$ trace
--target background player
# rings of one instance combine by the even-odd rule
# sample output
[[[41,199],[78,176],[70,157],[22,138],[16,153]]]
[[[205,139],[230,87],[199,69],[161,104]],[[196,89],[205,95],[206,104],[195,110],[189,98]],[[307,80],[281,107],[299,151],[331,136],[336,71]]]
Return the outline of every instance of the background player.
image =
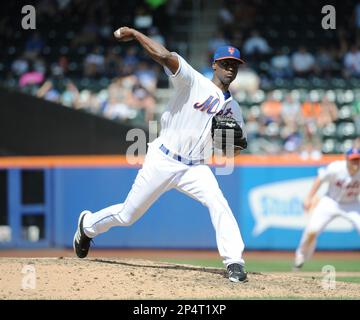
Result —
[[[123,27],[114,32],[115,37],[120,41],[136,40],[154,60],[163,66],[174,87],[174,94],[161,118],[161,131],[159,137],[149,144],[149,148],[142,168],[139,172],[131,189],[125,201],[94,213],[85,210],[80,214],[77,231],[74,237],[74,248],[78,257],[83,258],[87,256],[91,239],[115,226],[129,226],[141,217],[159,196],[170,189],[175,188],[199,201],[208,207],[216,235],[217,247],[227,269],[229,279],[234,282],[240,282],[245,281],[247,277],[242,256],[244,245],[237,223],[226,200],[223,195],[213,174],[208,166],[204,164],[204,160],[212,155],[205,151],[212,145],[211,130],[212,119],[216,114],[230,115],[237,120],[243,129],[243,120],[239,105],[232,98],[228,90],[229,85],[236,77],[241,60],[239,50],[230,46],[221,47],[215,51],[213,65],[214,75],[211,81],[195,70],[178,54],[170,52],[160,44],[134,29]]]
[[[317,177],[309,193],[304,202],[304,208],[305,212],[309,212],[312,205],[314,208],[308,224],[304,232],[298,248],[295,255],[294,270],[299,270],[303,265],[312,255],[315,250],[317,237],[332,220],[337,217],[342,217],[350,221],[355,227],[360,235],[360,204],[359,200],[360,188],[360,148],[351,148],[345,155],[346,159],[341,161],[336,161],[330,164],[326,167],[320,169]],[[330,183],[327,192],[314,206],[313,203],[316,199],[316,193],[324,182]]]

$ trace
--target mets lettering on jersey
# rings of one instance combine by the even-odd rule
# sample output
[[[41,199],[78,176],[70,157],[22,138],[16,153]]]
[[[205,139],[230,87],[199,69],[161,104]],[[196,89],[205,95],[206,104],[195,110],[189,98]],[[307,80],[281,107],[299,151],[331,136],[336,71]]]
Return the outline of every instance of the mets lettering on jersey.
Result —
[[[220,103],[220,100],[217,98],[212,97],[214,96],[209,96],[204,102],[200,103],[198,102],[193,105],[194,109],[202,111],[206,111],[209,114],[214,114],[228,116],[234,115],[230,107],[223,110],[218,111]]]
[[[240,106],[230,95],[224,95],[221,89],[210,80],[191,67],[182,57],[178,56],[180,65],[178,71],[174,74],[165,68],[174,89],[173,96],[168,105],[161,118],[161,129],[160,136],[153,143],[159,146],[163,145],[173,153],[185,158],[193,160],[208,159],[212,154],[211,120],[214,115],[219,115],[230,116],[234,118],[245,133],[244,123]]]
[[[327,194],[329,197],[338,202],[343,203],[356,202],[360,192],[360,172],[351,177],[346,166],[346,161],[336,161],[325,167],[319,169],[319,176],[322,181],[330,183]]]
[[[217,98],[212,97],[214,96],[209,96],[204,102],[200,103],[198,103],[198,102],[194,104],[194,108],[201,111],[205,111],[210,114],[213,114],[217,112],[217,107],[219,106],[220,102],[221,101]]]
[[[228,116],[232,116],[233,114],[232,110],[230,109],[232,108],[227,108],[223,110],[221,110],[216,114],[219,115]]]

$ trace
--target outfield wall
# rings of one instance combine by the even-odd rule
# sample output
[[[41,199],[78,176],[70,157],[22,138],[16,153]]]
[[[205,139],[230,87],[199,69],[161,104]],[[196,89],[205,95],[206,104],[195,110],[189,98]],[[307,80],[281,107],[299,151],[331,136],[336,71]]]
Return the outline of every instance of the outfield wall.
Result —
[[[131,187],[140,165],[129,166],[123,157],[116,156],[90,157],[32,157],[0,158],[0,170],[6,173],[7,195],[6,220],[11,229],[11,238],[0,242],[0,247],[20,248],[27,247],[71,247],[79,213],[84,209],[95,211],[107,206],[123,201]],[[266,157],[242,156],[237,159],[233,173],[229,175],[217,175],[218,182],[239,224],[247,249],[295,249],[299,241],[307,218],[302,212],[302,200],[310,188],[319,167],[340,158],[336,156],[325,157],[320,161],[305,162],[296,157]],[[215,236],[207,209],[199,203],[179,192],[172,190],[161,197],[140,220],[130,227],[114,228],[95,239],[96,248],[216,248]],[[331,223],[319,239],[318,249],[360,249],[360,237],[349,223],[344,220],[339,219]],[[40,187],[40,182],[33,188],[30,182],[40,179],[31,176],[31,171],[41,175],[43,192],[38,192],[36,196],[31,196],[32,189]],[[36,223],[42,231],[36,239]],[[33,234],[29,238],[29,229]],[[212,166],[214,172],[218,167]]]

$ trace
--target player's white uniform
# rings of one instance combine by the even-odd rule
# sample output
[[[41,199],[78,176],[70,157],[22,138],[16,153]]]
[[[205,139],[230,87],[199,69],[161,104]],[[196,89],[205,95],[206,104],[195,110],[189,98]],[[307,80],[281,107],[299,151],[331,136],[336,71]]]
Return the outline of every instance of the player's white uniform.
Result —
[[[308,224],[302,237],[299,247],[296,252],[296,263],[304,262],[309,259],[315,250],[316,243],[315,241],[309,246],[305,245],[308,233],[313,233],[317,234],[321,233],[330,222],[337,217],[342,217],[350,221],[360,234],[360,204],[359,200],[360,188],[360,171],[355,175],[351,177],[348,171],[345,160],[333,162],[326,167],[319,169],[318,176],[322,182],[328,182],[329,184],[327,192],[320,200],[314,209]]]
[[[92,214],[86,215],[84,219],[84,230],[87,236],[94,237],[114,226],[129,226],[141,217],[151,205],[162,194],[170,189],[175,188],[199,201],[209,209],[211,220],[215,230],[218,249],[225,265],[236,263],[244,264],[242,257],[244,245],[236,220],[213,174],[210,169],[203,161],[211,155],[209,151],[212,144],[211,131],[212,118],[217,112],[233,116],[244,129],[240,107],[231,97],[225,100],[223,92],[211,81],[193,69],[182,57],[178,56],[179,62],[179,68],[173,76],[169,70],[165,68],[174,87],[174,94],[161,118],[161,131],[159,137],[149,144],[148,151],[143,166],[139,171],[134,183],[124,203],[114,205]]]

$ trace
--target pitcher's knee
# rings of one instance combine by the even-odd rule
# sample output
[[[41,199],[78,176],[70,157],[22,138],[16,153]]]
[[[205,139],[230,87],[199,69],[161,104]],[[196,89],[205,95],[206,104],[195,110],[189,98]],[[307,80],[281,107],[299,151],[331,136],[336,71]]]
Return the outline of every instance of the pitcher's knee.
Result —
[[[133,220],[129,218],[124,218],[122,217],[118,220],[120,221],[120,225],[123,226],[131,226],[134,222]]]
[[[207,199],[206,204],[209,208],[209,209],[213,209],[220,212],[231,212],[231,210],[226,199],[223,197],[218,196],[220,195],[214,195],[214,196]]]
[[[128,212],[119,212],[116,217],[120,226],[130,226],[136,222],[141,215],[143,213],[139,210],[131,210],[131,212],[127,211]]]

